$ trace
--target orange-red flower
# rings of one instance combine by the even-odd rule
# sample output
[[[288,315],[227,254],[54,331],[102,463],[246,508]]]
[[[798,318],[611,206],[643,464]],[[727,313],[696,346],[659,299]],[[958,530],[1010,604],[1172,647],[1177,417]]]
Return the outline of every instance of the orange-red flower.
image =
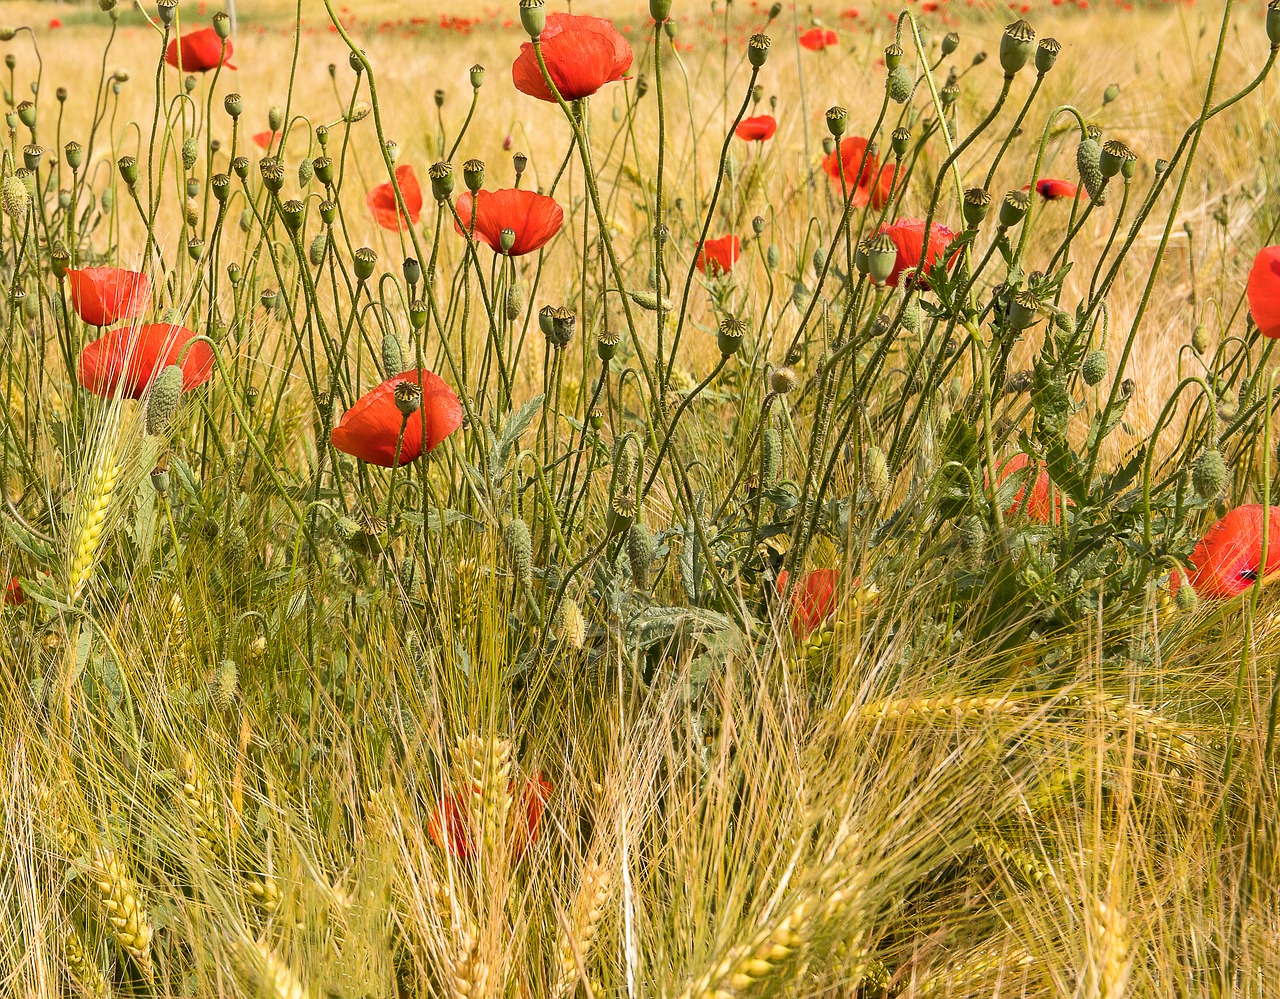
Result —
[[[800,34],[799,42],[802,47],[812,51],[818,51],[838,44],[838,35],[834,30],[815,27]]]
[[[265,130],[253,134],[251,137],[255,145],[264,150],[268,149],[281,133],[271,130]]]
[[[470,794],[459,792],[440,800],[428,823],[428,833],[435,844],[455,857],[466,860],[475,854],[477,846],[470,819]],[[552,784],[538,771],[525,780],[518,802],[514,802],[508,821],[507,835],[513,861],[518,861],[536,840],[545,806],[553,790]],[[520,789],[514,780],[507,786],[513,799]]]
[[[1249,504],[1232,509],[1223,518],[1212,525],[1193,550],[1189,560],[1192,571],[1187,579],[1200,597],[1227,598],[1241,594],[1257,580],[1271,576],[1280,570],[1280,507],[1271,506],[1268,516],[1268,550],[1265,571],[1262,566],[1262,548],[1263,508],[1261,504]],[[1176,594],[1184,581],[1181,570],[1170,575],[1169,591]]]
[[[1280,338],[1280,245],[1264,247],[1256,256],[1248,279],[1247,296],[1250,312],[1263,335],[1269,338]]]
[[[109,398],[118,392],[127,398],[139,399],[165,367],[177,363],[179,355],[196,334],[185,327],[166,323],[117,328],[84,347],[80,354],[78,376],[81,385],[96,395]],[[207,381],[212,374],[213,358],[209,345],[202,339],[187,350],[181,362],[183,374],[182,390],[186,391]]]
[[[735,135],[743,140],[763,142],[773,137],[777,129],[777,120],[769,114],[747,118],[740,122],[735,129]]]
[[[411,369],[388,379],[361,397],[343,416],[338,426],[331,431],[331,440],[335,448],[360,460],[384,467],[406,464],[431,451],[460,426],[463,418],[463,409],[455,393],[440,377],[424,369]],[[403,381],[422,386],[421,408],[405,421],[395,401],[395,386]],[[397,444],[403,423],[404,429],[397,463]]]
[[[510,256],[520,256],[540,249],[558,233],[564,220],[563,210],[554,199],[527,189],[503,189],[494,192],[482,191],[477,193],[474,232],[476,237],[497,252],[501,252],[501,234],[503,229],[511,229],[515,234],[515,240],[509,252]],[[466,227],[472,227],[472,195],[465,191],[456,199],[455,207],[462,224],[455,220],[455,229],[461,234],[466,235]]]
[[[913,272],[924,258],[926,272],[932,269],[956,236],[950,229],[938,223],[933,223],[926,248],[924,221],[919,219],[900,219],[890,224],[881,226],[880,232],[888,234],[897,248],[897,258],[892,271],[886,281],[887,285],[896,287],[903,272]]]
[[[10,605],[20,605],[24,603],[26,599],[24,591],[19,577],[16,575],[12,577],[7,585],[4,596],[4,603]]]
[[[205,72],[218,67],[220,63],[227,69],[237,69],[229,60],[232,53],[232,44],[229,40],[224,43],[213,28],[209,27],[188,33],[169,42],[165,55],[166,63],[186,73]]]
[[[840,573],[834,569],[817,569],[805,574],[792,592],[790,601],[792,613],[791,624],[793,635],[798,639],[802,640],[823,625],[834,612],[836,604],[836,589]],[[785,592],[790,573],[783,569],[776,578],[776,589],[780,596]]]
[[[1038,469],[1034,482],[1019,488],[1005,514],[1009,517],[1022,512],[1031,520],[1041,523],[1057,522],[1061,519],[1063,503],[1071,503],[1060,491],[1051,511],[1050,498],[1050,480],[1047,467],[1041,464]],[[1031,459],[1026,453],[1017,453],[1001,465],[997,473],[997,485],[1027,467]]]
[[[368,194],[367,205],[377,224],[384,229],[400,231],[418,223],[423,203],[422,192],[412,166],[406,164],[396,167],[395,176],[401,192],[407,217],[398,208],[394,186],[388,181],[374,187]]]
[[[1041,178],[1036,183],[1036,190],[1045,200],[1050,201],[1075,198],[1078,186],[1065,180],[1053,178]],[[1029,185],[1023,189],[1029,189]]]
[[[730,272],[741,255],[741,246],[739,238],[735,235],[729,235],[719,238],[706,240],[695,262],[698,270],[713,277]]]
[[[95,267],[80,269],[68,269],[66,273],[73,307],[82,320],[92,326],[105,326],[114,324],[123,319],[138,317],[144,313],[150,304],[150,284],[146,274],[113,267]]]
[[[868,141],[864,138],[855,136],[843,139],[838,148],[825,156],[822,164],[825,172],[839,185],[843,173],[843,182],[853,204],[859,208],[869,204],[876,210],[884,207],[891,195],[895,171],[892,165],[881,165],[874,153],[867,152]]]
[[[541,51],[549,75],[563,99],[568,102],[595,94],[605,84],[624,79],[633,61],[632,49],[624,37],[608,19],[582,15],[556,13],[548,16],[540,38]],[[556,98],[544,79],[531,42],[524,42],[512,68],[513,83],[521,93],[553,103]]]

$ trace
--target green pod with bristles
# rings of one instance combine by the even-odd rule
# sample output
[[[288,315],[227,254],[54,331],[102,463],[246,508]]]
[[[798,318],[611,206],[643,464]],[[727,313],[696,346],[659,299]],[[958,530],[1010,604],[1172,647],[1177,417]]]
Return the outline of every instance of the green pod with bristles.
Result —
[[[627,551],[633,585],[639,590],[648,591],[650,568],[654,559],[656,546],[651,533],[642,520],[636,520],[629,529],[627,535]]]
[[[513,518],[504,529],[504,544],[512,571],[523,590],[531,591],[533,578],[532,569],[532,539],[528,525],[521,518]]]
[[[146,425],[147,433],[154,436],[161,436],[172,419],[179,403],[183,386],[183,369],[177,365],[167,365],[153,383],[146,411]]]

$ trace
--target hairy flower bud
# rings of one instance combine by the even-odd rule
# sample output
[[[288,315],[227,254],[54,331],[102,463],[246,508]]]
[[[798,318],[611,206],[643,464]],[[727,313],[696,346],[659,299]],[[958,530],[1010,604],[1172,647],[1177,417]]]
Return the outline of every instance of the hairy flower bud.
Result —
[[[172,364],[165,367],[156,378],[151,387],[151,392],[146,411],[146,432],[154,437],[162,435],[172,419],[179,403],[183,384],[183,371],[180,365]]]
[[[1193,469],[1192,480],[1196,494],[1202,499],[1211,500],[1217,497],[1223,490],[1227,477],[1227,469],[1222,452],[1215,447],[1209,447],[1204,450]]]
[[[909,100],[914,88],[914,81],[909,70],[903,65],[898,65],[888,74],[887,83],[888,97],[897,104],[904,104]]]
[[[1108,359],[1106,353],[1101,350],[1095,350],[1088,353],[1084,359],[1081,370],[1082,378],[1088,386],[1097,386],[1106,376],[1108,368]]]

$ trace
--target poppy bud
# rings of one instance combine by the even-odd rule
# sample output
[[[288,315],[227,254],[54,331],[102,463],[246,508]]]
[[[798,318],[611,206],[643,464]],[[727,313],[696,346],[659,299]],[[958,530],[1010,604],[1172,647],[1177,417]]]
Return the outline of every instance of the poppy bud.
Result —
[[[326,225],[330,225],[336,220],[337,206],[333,200],[322,200],[319,211],[322,220]]]
[[[1027,21],[1020,19],[1006,26],[1001,39],[999,53],[1000,61],[1006,77],[1012,77],[1024,67],[1032,54],[1032,44],[1035,39],[1035,31]]]
[[[770,391],[778,395],[786,395],[793,391],[798,383],[798,377],[793,368],[785,366],[776,368],[771,372],[769,380]]]
[[[944,57],[951,55],[957,50],[960,42],[960,36],[955,31],[946,33],[941,42],[941,52]]]
[[[651,534],[644,522],[637,519],[628,530],[627,549],[631,578],[636,589],[646,591],[649,587],[649,573],[655,554],[655,544]]]
[[[833,137],[838,140],[846,131],[848,110],[840,106],[833,106],[827,110],[825,116],[827,127]]]
[[[1035,58],[1035,67],[1038,75],[1042,76],[1048,73],[1053,67],[1062,47],[1060,42],[1051,37],[1042,38],[1037,47]]]
[[[505,254],[509,253],[515,244],[516,234],[514,230],[510,228],[503,228],[499,234],[499,243],[501,252]]]
[[[162,435],[172,419],[179,402],[183,385],[183,371],[180,365],[172,364],[165,367],[155,379],[152,385],[151,392],[146,411],[146,432],[154,437]]]
[[[1105,203],[1104,193],[1107,180],[1100,168],[1101,148],[1095,137],[1087,137],[1077,147],[1077,167],[1083,184],[1092,201],[1099,206]]]
[[[1099,169],[1104,177],[1110,178],[1118,174],[1128,160],[1137,160],[1135,155],[1124,142],[1114,139],[1106,142],[1101,148],[1099,160]]]
[[[532,566],[532,538],[527,524],[521,518],[514,518],[504,527],[503,540],[513,574],[524,591],[531,590],[533,581]]]
[[[312,160],[304,157],[299,163],[298,170],[298,183],[301,188],[306,188],[310,183],[314,175],[314,164]]]
[[[270,130],[274,132],[279,130],[283,124],[284,114],[284,109],[277,105],[270,108],[268,114],[268,125]]]
[[[762,234],[766,225],[765,219],[761,216],[758,215],[753,218],[751,223],[753,232],[757,237]]]
[[[987,533],[986,526],[981,517],[972,515],[963,520],[960,527],[959,535],[960,547],[965,556],[965,561],[969,568],[976,569],[981,567],[987,544]]]
[[[1202,499],[1209,500],[1216,498],[1221,492],[1226,483],[1227,471],[1223,454],[1215,447],[1210,447],[1203,451],[1193,470],[1192,479],[1196,494]]]
[[[157,13],[160,20],[165,26],[171,25],[176,14],[177,4],[177,0],[157,0]]]
[[[464,184],[473,196],[482,188],[485,174],[485,166],[482,160],[474,158],[463,162],[463,174]]]
[[[1116,100],[1120,95],[1120,86],[1116,83],[1112,83],[1105,88],[1103,96],[1103,104],[1106,105]]]
[[[469,80],[473,90],[479,90],[483,83],[485,72],[485,68],[479,64],[474,64],[469,71]]]
[[[230,93],[224,99],[224,108],[227,114],[234,119],[238,119],[242,112],[243,108],[242,96],[238,93]]]
[[[312,167],[316,177],[326,188],[331,187],[334,179],[334,162],[329,156],[321,156],[316,158],[312,162]]]
[[[1189,580],[1184,578],[1174,597],[1174,603],[1181,612],[1188,613],[1194,611],[1198,603],[1198,596]]]
[[[302,228],[305,218],[305,205],[302,201],[295,199],[288,199],[281,207],[281,211],[286,227],[291,234],[297,234]]]
[[[663,26],[664,32],[670,41],[676,38],[678,27],[676,22],[668,17]]]
[[[1108,368],[1108,358],[1103,350],[1094,350],[1087,354],[1081,368],[1082,378],[1088,386],[1097,386],[1106,376]]]
[[[761,452],[759,482],[762,488],[769,488],[775,485],[781,468],[783,446],[781,434],[776,425],[771,420],[763,431],[761,441]]]
[[[354,271],[359,281],[364,282],[373,276],[377,261],[377,254],[372,248],[365,246],[357,249],[354,253]]]
[[[1209,344],[1209,335],[1206,328],[1203,323],[1199,323],[1194,329],[1190,340],[1190,344],[1197,354],[1203,355],[1208,348]]]
[[[650,16],[656,24],[660,24],[667,20],[670,14],[671,6],[671,0],[650,0],[649,5]]]
[[[428,175],[431,182],[432,194],[439,203],[447,201],[451,195],[454,184],[454,176],[451,164],[445,161],[437,161],[428,170]]]
[[[422,274],[420,265],[417,259],[412,257],[406,257],[403,262],[402,271],[405,281],[409,285],[416,285],[421,279]]]
[[[212,25],[218,38],[225,41],[230,36],[230,19],[228,14],[224,11],[217,11],[212,18]]]
[[[812,256],[812,266],[815,273],[820,273],[823,269],[827,259],[827,254],[825,248],[819,244],[814,250]]]
[[[65,243],[57,239],[50,250],[50,264],[55,277],[61,280],[65,275],[70,263],[70,255]]]
[[[767,249],[766,254],[766,266],[771,271],[776,271],[780,265],[781,257],[779,248],[772,243]]]
[[[903,50],[900,44],[893,42],[884,49],[884,63],[887,70],[891,72],[901,64],[903,57]]]
[[[519,318],[523,310],[523,300],[520,285],[514,282],[507,289],[504,304],[504,313],[507,319],[513,322]]]
[[[188,241],[187,248],[189,257],[194,261],[198,262],[202,258],[205,246],[204,241],[198,238],[193,238]]]
[[[909,129],[905,127],[899,127],[894,129],[891,136],[891,148],[896,159],[901,160],[906,153],[909,145],[911,134]]]
[[[770,37],[762,33],[756,33],[751,36],[748,43],[748,56],[751,66],[758,69],[762,68],[766,63],[771,43]]]
[[[914,88],[914,81],[908,69],[903,65],[899,65],[890,72],[887,81],[888,96],[894,103],[905,104],[910,98]]]
[[[1019,224],[1025,216],[1030,206],[1030,198],[1028,193],[1018,190],[1008,191],[1002,201],[999,212],[998,219],[1001,228],[1011,228]]]
[[[1280,0],[1271,0],[1267,9],[1265,21],[1266,33],[1272,48],[1280,47]]]
[[[170,479],[167,469],[161,465],[157,465],[153,469],[150,475],[150,479],[153,489],[158,495],[163,496],[168,494],[170,485]]]
[[[422,387],[416,383],[409,381],[396,382],[393,392],[395,404],[398,410],[406,420],[420,409],[422,400]],[[386,342],[384,338],[384,352],[386,349]],[[397,341],[396,348],[398,352],[399,346]]]
[[[66,162],[73,172],[78,170],[83,161],[83,146],[78,142],[73,140],[66,143],[64,147],[64,157]]]
[[[247,179],[250,163],[246,156],[236,156],[231,163],[231,168],[242,182]]]
[[[727,357],[733,356],[740,348],[748,328],[747,323],[737,318],[729,316],[720,323],[717,333],[717,344],[722,356]]]
[[[409,312],[410,323],[415,330],[420,330],[425,327],[428,316],[428,307],[426,302],[419,299],[410,303]]]
[[[277,157],[266,157],[259,162],[260,173],[265,187],[272,193],[277,193],[282,189],[285,178],[285,173],[283,165]]]
[[[1024,330],[1034,324],[1039,306],[1039,301],[1028,289],[1015,294],[1009,306],[1008,318],[1010,328],[1017,331]]]
[[[119,159],[118,164],[120,175],[125,184],[131,188],[136,184],[138,177],[138,165],[136,159],[131,156],[124,156]]]
[[[318,267],[322,264],[327,248],[327,237],[325,233],[321,232],[314,236],[310,245],[308,252],[308,260],[313,267]]]
[[[576,326],[576,314],[571,308],[565,307],[553,309],[552,320],[552,345],[558,349],[565,347],[572,339]]]
[[[27,144],[23,149],[23,158],[26,169],[33,171],[37,170],[41,161],[43,154],[43,148],[36,144]]]
[[[227,266],[228,277],[232,285],[235,286],[239,284],[241,279],[241,268],[239,264],[233,261]]]
[[[532,40],[537,41],[545,27],[546,19],[545,0],[519,0],[519,12],[522,25],[526,32]]]
[[[597,355],[600,360],[607,363],[615,356],[620,342],[620,334],[616,331],[609,331],[601,334],[597,339]]]

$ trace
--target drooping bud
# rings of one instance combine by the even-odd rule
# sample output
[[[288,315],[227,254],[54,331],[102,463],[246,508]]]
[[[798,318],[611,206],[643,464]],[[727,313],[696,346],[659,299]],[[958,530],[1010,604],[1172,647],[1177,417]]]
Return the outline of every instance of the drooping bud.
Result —
[[[648,591],[650,568],[655,555],[655,545],[651,534],[644,522],[637,519],[628,530],[627,547],[631,578],[636,590]]]
[[[1198,595],[1189,580],[1183,578],[1174,598],[1175,605],[1181,612],[1188,613],[1193,612],[1198,604]]]
[[[1208,332],[1204,324],[1200,323],[1195,328],[1190,339],[1190,344],[1197,354],[1203,355],[1209,347],[1210,340]]]
[[[864,466],[864,484],[869,495],[878,503],[888,492],[890,484],[890,476],[885,454],[879,447],[872,445],[867,451]]]
[[[146,412],[146,432],[153,436],[161,436],[168,426],[177,408],[181,395],[183,384],[183,371],[180,365],[172,364],[165,367],[156,378],[152,386]]]
[[[781,433],[775,423],[771,420],[763,431],[761,441],[760,477],[760,487],[769,488],[776,484],[781,469],[783,445]]]
[[[1273,49],[1280,48],[1280,0],[1271,0],[1267,8],[1265,20],[1265,28],[1268,39]]]
[[[504,310],[507,320],[513,322],[519,318],[523,310],[523,298],[521,288],[518,282],[514,282],[507,287],[504,304]]]
[[[1119,98],[1120,94],[1120,86],[1116,83],[1112,83],[1105,88],[1103,96],[1103,104],[1105,105],[1113,102]]]
[[[888,96],[894,103],[905,104],[910,98],[914,88],[914,80],[905,65],[899,65],[889,73],[887,81]]]
[[[382,356],[383,371],[388,378],[398,374],[405,370],[403,351],[399,337],[392,331],[388,330],[383,336],[381,352]]]
[[[1101,350],[1095,350],[1088,353],[1083,362],[1081,370],[1082,378],[1088,386],[1097,386],[1106,376],[1108,368],[1108,359],[1106,353]]]
[[[1225,460],[1220,450],[1216,446],[1204,449],[1193,470],[1192,479],[1196,494],[1202,499],[1211,500],[1217,497],[1225,486],[1227,475]]]
[[[504,546],[514,575],[523,591],[531,590],[533,581],[532,564],[532,538],[527,524],[521,518],[513,518],[506,526],[503,533]]]
[[[999,54],[1001,65],[1007,78],[1016,75],[1026,64],[1032,54],[1035,37],[1034,29],[1027,21],[1020,19],[1006,26],[1000,42]]]
[[[308,250],[308,260],[313,267],[319,267],[323,262],[327,248],[328,242],[326,233],[322,232],[314,236]]]
[[[280,106],[276,105],[269,108],[268,115],[268,123],[269,129],[273,132],[279,131],[283,123],[284,117],[284,108]]]
[[[1099,206],[1105,204],[1105,190],[1107,179],[1103,174],[1100,167],[1101,147],[1096,137],[1088,136],[1078,145],[1076,158],[1079,175],[1092,201]]]

